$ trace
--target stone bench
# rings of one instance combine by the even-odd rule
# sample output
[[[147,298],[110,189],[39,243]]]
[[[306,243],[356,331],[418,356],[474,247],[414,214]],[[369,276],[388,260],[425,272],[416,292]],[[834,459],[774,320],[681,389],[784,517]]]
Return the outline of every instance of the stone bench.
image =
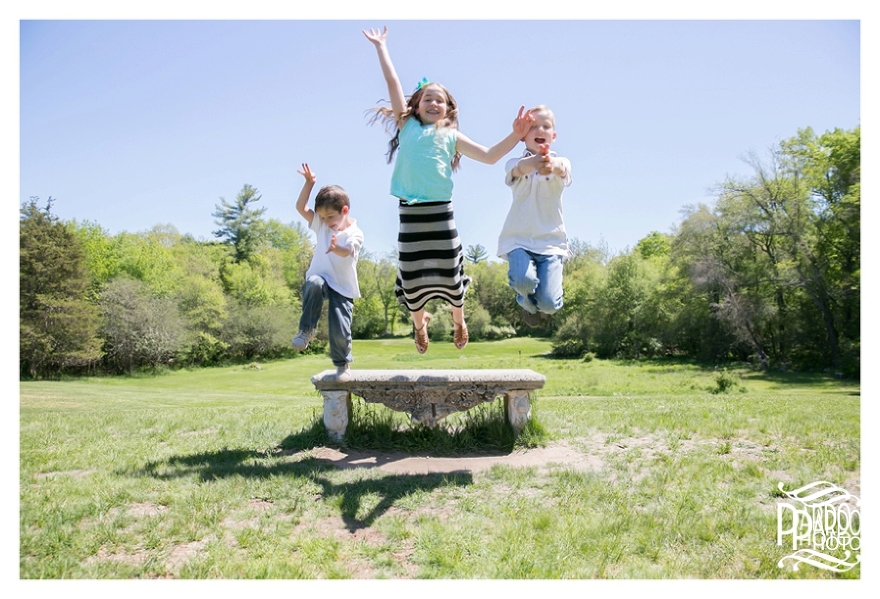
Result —
[[[521,433],[531,414],[530,392],[544,386],[545,376],[528,369],[476,369],[469,370],[351,370],[349,380],[339,381],[334,370],[326,370],[312,377],[311,381],[324,397],[323,419],[331,438],[337,441],[341,440],[347,427],[351,411],[351,396],[355,395],[370,403],[380,403],[394,410],[408,413],[413,422],[434,426],[442,419],[452,413],[467,410],[481,403],[493,401],[503,395],[508,419],[517,434]]]

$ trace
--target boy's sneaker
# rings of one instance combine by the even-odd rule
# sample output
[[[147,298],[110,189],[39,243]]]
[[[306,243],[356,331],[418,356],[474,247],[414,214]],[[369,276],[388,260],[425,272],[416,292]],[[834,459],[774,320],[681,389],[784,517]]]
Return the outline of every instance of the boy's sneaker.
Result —
[[[349,381],[351,377],[350,368],[349,364],[347,362],[345,365],[337,367],[337,380],[343,382]]]
[[[301,329],[292,341],[292,346],[299,351],[304,351],[308,346],[310,342],[315,336],[315,330],[313,329],[305,331]]]
[[[543,319],[543,315],[540,312],[530,313],[523,308],[521,308],[522,317],[526,325],[533,328],[540,326]]]

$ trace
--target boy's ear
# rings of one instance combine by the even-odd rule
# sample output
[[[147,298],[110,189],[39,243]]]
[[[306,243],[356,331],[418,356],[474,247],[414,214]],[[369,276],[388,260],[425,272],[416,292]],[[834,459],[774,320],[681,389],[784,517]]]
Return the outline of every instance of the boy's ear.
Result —
[[[347,215],[349,212],[349,206],[343,206],[341,210],[340,211],[342,215]]]

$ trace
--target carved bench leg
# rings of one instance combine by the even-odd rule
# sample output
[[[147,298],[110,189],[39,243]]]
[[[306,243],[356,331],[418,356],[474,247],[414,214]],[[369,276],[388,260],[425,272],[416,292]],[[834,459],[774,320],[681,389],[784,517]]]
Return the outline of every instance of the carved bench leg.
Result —
[[[505,409],[510,423],[517,435],[521,433],[531,416],[531,408],[529,392],[524,390],[511,390],[505,396]]]
[[[322,392],[324,402],[323,407],[323,418],[325,426],[331,439],[335,441],[341,441],[345,433],[349,421],[351,410],[351,397],[349,392],[344,390],[327,390]]]

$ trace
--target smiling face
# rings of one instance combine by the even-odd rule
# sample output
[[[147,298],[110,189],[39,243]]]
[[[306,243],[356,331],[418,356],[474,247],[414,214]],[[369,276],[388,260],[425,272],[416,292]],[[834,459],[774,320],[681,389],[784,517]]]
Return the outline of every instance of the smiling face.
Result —
[[[416,113],[423,124],[434,124],[444,119],[447,115],[450,109],[448,96],[445,90],[437,84],[430,84],[421,89],[422,93],[416,108]]]
[[[528,150],[533,154],[540,154],[541,145],[545,144],[548,146],[554,142],[556,137],[554,118],[551,113],[543,111],[532,111],[535,120],[529,131],[523,139]]]

